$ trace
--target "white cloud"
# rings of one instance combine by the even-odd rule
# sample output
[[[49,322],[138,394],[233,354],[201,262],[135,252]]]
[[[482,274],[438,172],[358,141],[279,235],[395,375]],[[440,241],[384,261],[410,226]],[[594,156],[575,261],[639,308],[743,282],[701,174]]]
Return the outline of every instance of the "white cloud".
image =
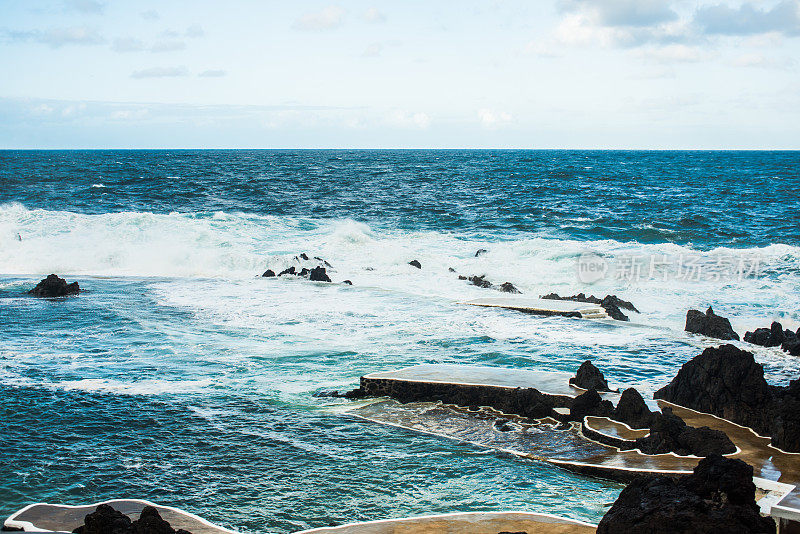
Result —
[[[385,15],[378,10],[378,9],[374,7],[369,7],[365,12],[363,16],[364,20],[371,23],[382,23],[386,21]]]
[[[651,60],[663,63],[684,63],[704,61],[713,58],[714,54],[700,47],[678,44],[648,48],[641,51],[640,56],[647,60]]]
[[[150,49],[150,51],[155,53],[168,52],[183,50],[187,47],[184,41],[170,40],[163,40],[155,42]]]
[[[512,115],[503,111],[496,111],[488,109],[480,109],[477,113],[480,121],[483,126],[489,128],[496,128],[504,125],[510,123],[513,119]]]
[[[131,74],[131,77],[136,79],[149,78],[178,77],[187,76],[189,71],[184,67],[153,67],[151,68],[135,71]]]
[[[122,53],[131,52],[143,51],[146,45],[141,40],[130,37],[126,37],[114,39],[111,47],[113,51]]]
[[[226,71],[222,70],[206,70],[199,73],[198,77],[210,78],[223,77],[227,75]]]
[[[389,115],[387,122],[392,125],[407,128],[425,129],[429,127],[431,121],[429,116],[423,112],[411,112],[396,110]]]
[[[185,36],[191,38],[197,38],[202,37],[206,34],[202,26],[195,24],[188,27],[185,33]]]
[[[61,28],[53,28],[40,32],[33,32],[27,35],[33,37],[37,41],[53,48],[58,48],[69,45],[95,45],[104,43],[105,39],[95,30],[87,27],[63,27]]]
[[[366,48],[363,53],[363,57],[376,57],[380,55],[384,46],[380,43],[370,43]]]
[[[338,6],[329,6],[319,11],[306,14],[296,20],[293,26],[295,29],[307,31],[320,31],[334,29],[342,25],[345,9]]]

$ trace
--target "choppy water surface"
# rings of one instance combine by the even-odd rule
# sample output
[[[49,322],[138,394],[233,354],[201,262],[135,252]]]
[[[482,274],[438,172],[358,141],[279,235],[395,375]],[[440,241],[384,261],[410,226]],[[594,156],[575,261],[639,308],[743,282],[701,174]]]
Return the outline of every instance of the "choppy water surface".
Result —
[[[321,388],[351,388],[364,372],[419,363],[464,363],[569,371],[589,357],[614,381],[653,391],[708,342],[681,332],[686,308],[714,306],[740,333],[779,318],[787,327],[800,327],[800,157],[798,153],[370,151],[136,151],[132,152],[0,152],[0,396],[0,436],[0,515],[37,500],[75,504],[115,497],[144,498],[186,509],[230,527],[250,532],[284,532],[348,521],[451,511],[522,509],[597,521],[621,486],[560,471],[545,465],[486,452],[468,445],[339,416],[310,394]],[[450,267],[464,274],[483,274],[496,283],[510,281],[528,295],[558,292],[616,293],[640,307],[632,325],[618,326],[462,306],[462,300],[496,293],[460,282]],[[283,269],[302,251],[331,262],[333,282],[351,279],[354,286],[258,277],[266,268]],[[50,271],[78,280],[85,291],[78,297],[51,301],[28,298],[24,293]],[[798,377],[798,360],[773,349],[755,348],[772,383]],[[610,270],[591,286],[576,275],[581,256],[596,253]],[[406,264],[413,258],[423,263],[420,271]]]

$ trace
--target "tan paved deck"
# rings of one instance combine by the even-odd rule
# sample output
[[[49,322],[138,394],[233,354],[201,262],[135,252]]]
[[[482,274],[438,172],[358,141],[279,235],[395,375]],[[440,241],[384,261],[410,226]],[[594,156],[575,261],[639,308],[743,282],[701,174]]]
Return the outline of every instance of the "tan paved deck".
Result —
[[[495,307],[541,315],[559,315],[578,314],[582,317],[602,319],[608,317],[605,309],[598,305],[565,300],[555,300],[516,296],[507,296],[505,297],[485,297],[463,302],[464,304],[482,307]]]
[[[525,532],[529,534],[593,534],[596,529],[595,525],[547,515],[521,512],[476,512],[396,519],[361,523],[308,530],[298,534],[497,534],[501,532]]]

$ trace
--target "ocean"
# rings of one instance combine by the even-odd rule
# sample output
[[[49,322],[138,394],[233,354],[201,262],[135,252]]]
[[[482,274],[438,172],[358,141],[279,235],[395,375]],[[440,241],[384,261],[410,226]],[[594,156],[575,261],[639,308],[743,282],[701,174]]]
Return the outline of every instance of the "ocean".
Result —
[[[787,329],[800,327],[800,152],[476,151],[211,151],[0,151],[0,516],[34,502],[81,504],[112,498],[141,498],[184,509],[240,532],[281,533],[351,521],[461,511],[524,509],[597,522],[622,489],[620,484],[565,472],[549,465],[447,439],[361,421],[336,412],[343,400],[312,397],[319,389],[354,389],[361,374],[421,363],[457,363],[572,372],[590,358],[614,385],[634,385],[647,395],[670,380],[682,364],[713,342],[682,332],[687,309],[714,307],[740,334],[779,319]],[[527,296],[555,293],[616,294],[638,306],[629,323],[609,324],[464,306],[463,300],[502,294],[458,279],[458,275],[484,275],[494,283],[511,282]],[[283,270],[301,253],[329,261],[332,284],[260,276],[266,269]],[[778,350],[738,343],[753,351],[771,383],[782,385],[799,376],[800,360]],[[80,296],[52,300],[31,298],[25,293],[50,272],[81,283]]]

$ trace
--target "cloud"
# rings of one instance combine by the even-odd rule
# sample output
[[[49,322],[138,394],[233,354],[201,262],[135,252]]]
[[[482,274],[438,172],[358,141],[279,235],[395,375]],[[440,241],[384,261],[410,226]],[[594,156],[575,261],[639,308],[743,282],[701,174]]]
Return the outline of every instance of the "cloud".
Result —
[[[182,41],[172,40],[161,40],[163,41],[158,41],[151,46],[150,51],[155,53],[168,52],[183,50],[186,48],[186,43]]]
[[[642,27],[665,23],[678,19],[677,13],[672,9],[669,0],[566,0],[561,3],[562,10],[570,12],[579,11],[590,11],[596,15],[601,25],[609,27],[625,26],[632,27]]]
[[[202,26],[195,24],[188,27],[185,33],[185,36],[191,38],[199,38],[204,36],[205,32]]]
[[[383,48],[383,45],[380,43],[372,43],[367,46],[362,55],[364,57],[376,57],[380,56]]]
[[[148,10],[143,12],[139,15],[144,19],[150,21],[158,20],[160,17],[159,13],[155,10]]]
[[[699,47],[680,44],[674,44],[665,46],[651,48],[643,50],[639,55],[645,59],[664,63],[689,63],[702,61],[710,59],[715,55]]]
[[[206,70],[199,73],[197,77],[211,78],[224,77],[227,73],[223,70]]]
[[[345,10],[338,6],[329,6],[319,11],[310,13],[304,15],[295,21],[293,28],[298,30],[309,31],[320,31],[334,29],[342,25]]]
[[[137,79],[152,78],[179,77],[187,76],[189,71],[184,67],[153,67],[151,68],[135,71],[131,74],[131,78]]]
[[[384,14],[374,7],[370,7],[365,11],[363,16],[364,20],[370,23],[382,23],[386,21]]]
[[[722,4],[699,8],[696,13],[695,20],[706,33],[724,35],[748,35],[773,32],[778,32],[788,36],[800,36],[800,0],[784,0],[775,5],[772,9],[759,9],[751,3],[744,3],[737,8],[733,8]]]
[[[502,111],[496,111],[488,109],[482,109],[477,112],[479,120],[484,127],[491,128],[496,128],[509,123],[513,120],[512,114]]]
[[[101,14],[105,9],[105,4],[94,0],[66,0],[67,9],[89,14]]]
[[[795,61],[787,58],[782,59],[767,57],[761,54],[755,53],[747,53],[739,56],[732,61],[731,64],[737,67],[779,68],[790,68],[795,65]]]
[[[430,124],[430,118],[425,112],[414,112],[416,113],[398,110],[390,114],[386,121],[390,124],[404,128],[426,129]]]
[[[122,53],[142,51],[145,47],[145,45],[141,40],[130,37],[125,37],[123,38],[115,38],[111,46],[111,49],[116,52]]]
[[[69,45],[95,45],[102,44],[106,41],[96,30],[84,27],[69,27],[67,28],[53,28],[40,32],[33,32],[32,35],[35,41],[45,44],[53,48],[58,48]]]

